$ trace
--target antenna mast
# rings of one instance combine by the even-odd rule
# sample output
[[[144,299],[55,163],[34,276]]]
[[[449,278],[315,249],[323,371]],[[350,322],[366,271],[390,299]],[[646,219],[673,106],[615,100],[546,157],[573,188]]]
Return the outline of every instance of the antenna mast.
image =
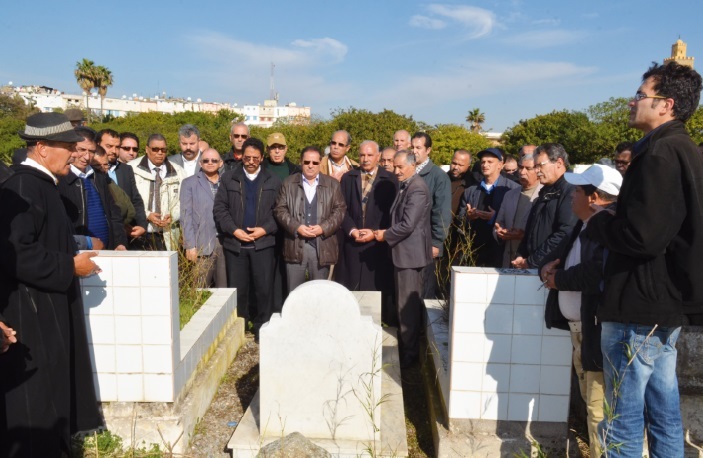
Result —
[[[279,95],[275,89],[274,73],[275,67],[275,63],[271,62],[270,87],[270,97],[269,95],[270,100],[274,100],[278,103]]]

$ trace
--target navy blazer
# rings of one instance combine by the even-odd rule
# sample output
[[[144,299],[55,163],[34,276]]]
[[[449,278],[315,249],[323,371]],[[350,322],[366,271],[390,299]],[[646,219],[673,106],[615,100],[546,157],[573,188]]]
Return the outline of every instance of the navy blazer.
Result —
[[[209,181],[203,172],[199,171],[195,175],[185,178],[182,182],[180,192],[180,221],[183,232],[184,245],[185,249],[197,248],[200,255],[207,256],[211,255],[215,247],[215,240],[217,233],[213,213],[214,196]]]

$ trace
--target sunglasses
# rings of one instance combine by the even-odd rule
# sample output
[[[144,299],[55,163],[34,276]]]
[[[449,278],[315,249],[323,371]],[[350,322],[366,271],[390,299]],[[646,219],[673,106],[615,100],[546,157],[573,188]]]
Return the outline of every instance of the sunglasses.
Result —
[[[231,134],[232,138],[238,139],[242,138],[243,139],[247,139],[248,137],[248,135],[244,134]]]
[[[258,157],[248,157],[244,156],[242,159],[243,162],[260,162],[262,158]]]
[[[124,146],[120,146],[121,149],[125,151],[129,151],[138,152],[139,148],[137,147]]]
[[[320,164],[320,162],[318,161],[304,160],[303,163],[305,165],[309,165],[311,164],[316,166]]]
[[[200,161],[204,164],[211,164],[209,163],[216,164],[220,162],[220,160],[218,159],[203,159]]]
[[[157,153],[161,153],[161,152],[165,153],[167,152],[167,148],[165,147],[161,148],[157,147],[149,147],[152,152]]]
[[[348,146],[344,143],[332,141],[330,141],[329,145],[332,146],[338,146],[343,147]]]

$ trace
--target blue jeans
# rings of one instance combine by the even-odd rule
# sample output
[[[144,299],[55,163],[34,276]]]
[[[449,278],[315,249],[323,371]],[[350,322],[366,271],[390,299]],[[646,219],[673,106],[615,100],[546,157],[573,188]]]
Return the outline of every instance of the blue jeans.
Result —
[[[678,384],[676,373],[676,361],[677,353],[675,346],[681,328],[658,327],[610,322],[603,322],[602,327],[601,344],[604,360],[605,399],[612,412],[599,424],[599,434],[601,441],[605,438],[604,451],[606,457],[641,457],[643,449],[643,433],[646,427],[650,458],[671,458],[684,456],[683,430],[680,411]]]

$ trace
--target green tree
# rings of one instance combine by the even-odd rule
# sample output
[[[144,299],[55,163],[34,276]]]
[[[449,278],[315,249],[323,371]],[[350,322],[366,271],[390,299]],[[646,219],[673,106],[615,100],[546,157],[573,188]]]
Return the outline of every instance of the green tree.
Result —
[[[12,155],[16,149],[24,147],[25,143],[17,134],[17,132],[23,130],[25,126],[25,120],[12,117],[2,117],[0,120],[0,160],[8,164],[11,162]]]
[[[592,139],[596,133],[595,125],[589,120],[587,115],[583,112],[562,110],[520,121],[518,124],[506,130],[502,137],[506,150],[512,153],[516,152],[523,144],[561,143],[569,154],[571,163],[592,163],[601,157],[601,152],[593,147]]]
[[[439,165],[451,163],[452,158],[455,150],[460,149],[465,149],[474,154],[491,146],[491,142],[480,134],[470,131],[461,125],[449,124],[441,124],[427,130],[432,139],[432,151],[431,156],[433,162]]]
[[[109,87],[113,85],[114,81],[112,73],[109,69],[102,65],[95,67],[94,75],[94,83],[100,97],[100,109],[101,119],[104,115],[103,106],[105,96],[106,96]]]
[[[0,119],[5,118],[11,118],[23,120],[30,115],[40,111],[32,104],[28,105],[23,98],[16,94],[10,93],[0,93]]]
[[[479,108],[475,108],[469,111],[466,120],[469,125],[470,130],[475,133],[479,133],[482,129],[482,125],[485,121],[485,114],[481,112]]]
[[[600,152],[602,156],[611,157],[618,143],[625,141],[635,141],[641,137],[641,133],[635,129],[629,128],[628,124],[630,111],[628,106],[629,100],[621,97],[619,98],[611,98],[607,101],[590,106],[586,111],[588,118],[594,125],[594,135],[591,140],[590,150]]]
[[[79,86],[85,94],[86,98],[86,109],[89,113],[89,96],[92,89],[96,87],[95,82],[95,78],[96,68],[95,63],[91,60],[84,58],[82,60],[77,62],[74,71],[74,75]]]
[[[687,129],[689,132],[693,140],[697,144],[703,142],[703,106],[699,106],[692,116],[686,124]]]

